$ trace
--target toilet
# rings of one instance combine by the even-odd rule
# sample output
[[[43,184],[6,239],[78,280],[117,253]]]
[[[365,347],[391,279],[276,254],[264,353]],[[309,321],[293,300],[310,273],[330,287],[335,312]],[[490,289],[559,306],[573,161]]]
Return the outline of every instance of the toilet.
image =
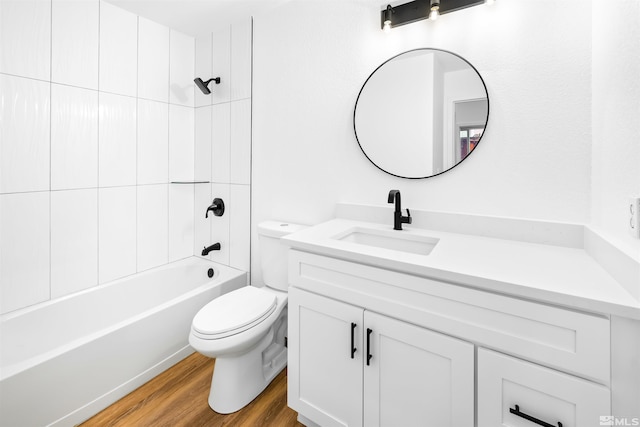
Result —
[[[223,295],[210,302],[197,312],[193,320],[188,342],[199,353],[216,359],[208,402],[213,411],[223,414],[232,413],[244,407],[260,394],[279,372],[286,366],[287,360],[286,338],[287,334],[287,287],[287,247],[280,243],[281,237],[304,228],[304,226],[274,221],[268,221],[258,224],[259,246],[264,287],[247,286]]]

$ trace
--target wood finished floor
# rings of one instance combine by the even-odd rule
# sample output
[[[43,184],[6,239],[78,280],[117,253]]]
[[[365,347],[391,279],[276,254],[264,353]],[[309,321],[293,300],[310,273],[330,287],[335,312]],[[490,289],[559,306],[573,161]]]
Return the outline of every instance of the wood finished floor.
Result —
[[[227,415],[218,414],[211,410],[207,402],[214,361],[197,353],[193,354],[80,425],[82,427],[98,427],[111,426],[115,427],[170,426],[198,426],[299,427],[303,425],[297,422],[297,413],[286,405],[286,369],[277,376],[262,394],[240,411]]]

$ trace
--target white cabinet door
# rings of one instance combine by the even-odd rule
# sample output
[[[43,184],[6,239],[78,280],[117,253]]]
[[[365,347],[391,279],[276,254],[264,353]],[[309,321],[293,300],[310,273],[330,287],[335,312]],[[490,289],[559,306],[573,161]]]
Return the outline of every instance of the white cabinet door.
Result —
[[[478,427],[533,427],[540,425],[571,427],[596,426],[600,425],[601,418],[610,415],[610,390],[604,386],[496,352],[479,348],[477,366],[478,388]]]
[[[343,426],[362,427],[362,401],[363,309],[299,290],[295,288],[289,288],[288,361],[288,405],[322,427]]]
[[[364,376],[365,426],[370,427],[418,427],[474,426],[474,348],[472,344],[365,310],[365,361]]]

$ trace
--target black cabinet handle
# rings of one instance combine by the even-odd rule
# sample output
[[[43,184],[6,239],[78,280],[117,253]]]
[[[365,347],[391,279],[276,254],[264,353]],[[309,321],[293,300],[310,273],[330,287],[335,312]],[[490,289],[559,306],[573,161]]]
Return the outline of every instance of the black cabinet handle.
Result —
[[[520,411],[519,405],[515,404],[515,409],[511,408],[509,408],[510,413],[525,419],[539,425],[546,427],[563,427],[561,422],[557,422],[557,426],[543,421],[536,418],[530,415],[524,413]]]
[[[368,367],[370,364],[370,360],[372,357],[372,356],[370,352],[370,337],[372,332],[374,332],[371,329],[367,328],[367,356],[366,363]]]
[[[355,334],[356,323],[351,322],[351,349],[350,347],[351,354],[351,359],[354,359],[354,356],[357,350],[355,346],[355,338],[354,334]]]

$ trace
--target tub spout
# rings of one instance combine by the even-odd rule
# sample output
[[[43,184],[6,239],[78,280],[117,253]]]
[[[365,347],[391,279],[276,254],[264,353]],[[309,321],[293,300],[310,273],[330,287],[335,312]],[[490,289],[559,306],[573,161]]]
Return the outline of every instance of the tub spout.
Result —
[[[202,250],[202,256],[206,256],[212,251],[221,249],[221,244],[219,243],[214,243],[213,245],[206,247]]]

